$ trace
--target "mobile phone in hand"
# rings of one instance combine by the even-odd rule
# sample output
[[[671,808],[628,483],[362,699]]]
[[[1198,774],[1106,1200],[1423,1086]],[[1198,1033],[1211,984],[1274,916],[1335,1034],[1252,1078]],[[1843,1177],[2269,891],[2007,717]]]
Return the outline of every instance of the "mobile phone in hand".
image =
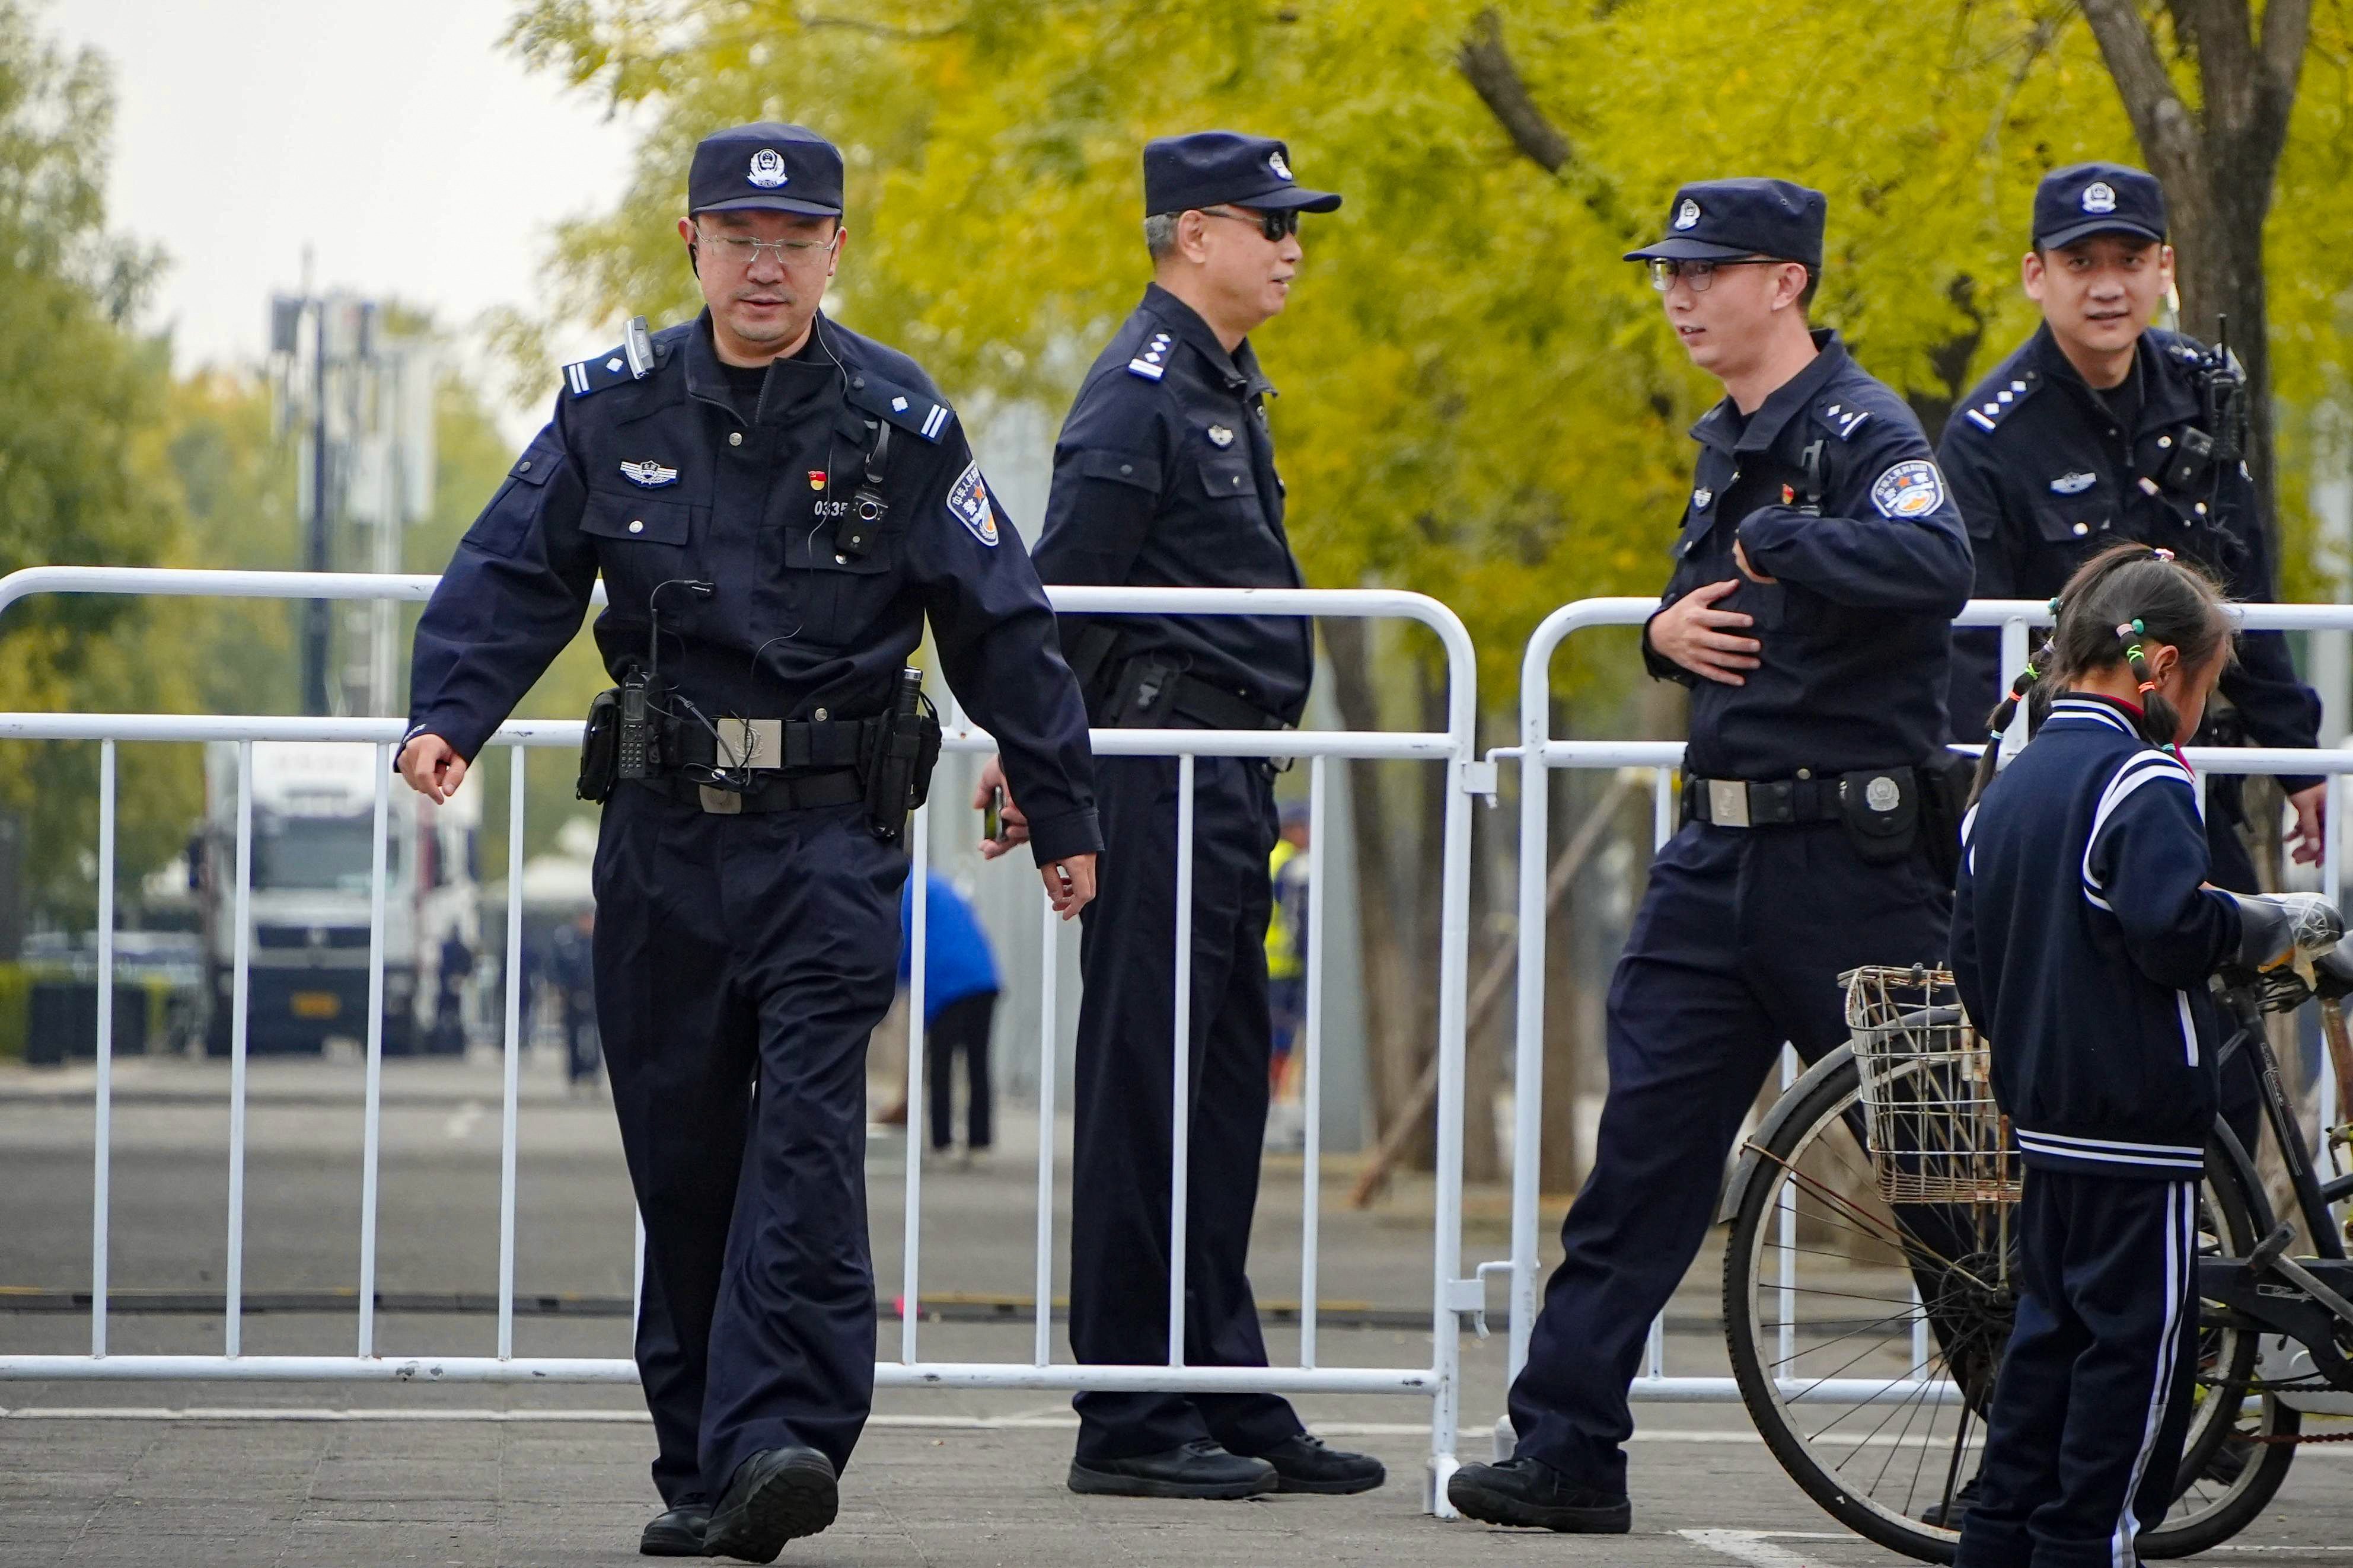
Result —
[[[1006,798],[1005,789],[1001,785],[992,787],[987,804],[984,809],[984,838],[991,842],[1001,841],[1004,837],[1004,825],[1003,815]]]

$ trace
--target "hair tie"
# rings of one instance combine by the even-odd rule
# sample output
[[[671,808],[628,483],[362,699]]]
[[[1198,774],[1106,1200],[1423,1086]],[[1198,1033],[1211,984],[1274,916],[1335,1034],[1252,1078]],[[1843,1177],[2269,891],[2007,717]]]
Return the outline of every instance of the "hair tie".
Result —
[[[2047,610],[2054,616],[2058,616],[2063,609],[2062,599],[2055,595],[2047,602]]]
[[[2157,560],[2170,563],[2176,560],[2175,552],[2168,549],[2161,547],[2152,547],[2152,557]]]

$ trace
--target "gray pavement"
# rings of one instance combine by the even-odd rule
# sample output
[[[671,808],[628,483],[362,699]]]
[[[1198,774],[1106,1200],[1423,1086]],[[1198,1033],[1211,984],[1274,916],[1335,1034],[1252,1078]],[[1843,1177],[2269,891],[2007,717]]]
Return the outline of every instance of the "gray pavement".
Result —
[[[649,1429],[628,1387],[59,1384],[0,1384],[0,1564],[521,1564],[632,1562],[636,1531],[651,1510]],[[1637,1533],[1603,1542],[1504,1532],[1421,1514],[1429,1406],[1413,1397],[1314,1397],[1300,1402],[1314,1426],[1389,1462],[1391,1485],[1368,1498],[1187,1504],[1079,1500],[1060,1485],[1073,1425],[1060,1397],[1010,1391],[909,1390],[882,1392],[832,1532],[787,1549],[788,1564],[1562,1563],[1838,1568],[1897,1561],[1836,1531],[1776,1466],[1736,1406],[1644,1405],[1633,1456]],[[378,1343],[389,1352],[492,1354],[496,1322],[480,1309],[496,1284],[500,1078],[494,1064],[395,1063],[386,1070],[380,1288],[411,1308],[383,1314]],[[226,1073],[216,1064],[125,1062],[113,1131],[112,1242],[115,1352],[217,1351],[227,1184]],[[351,1064],[258,1063],[252,1076],[247,1233],[249,1353],[349,1352],[357,1259],[359,1074]],[[551,1069],[531,1066],[520,1116],[516,1351],[523,1354],[626,1356],[631,1209],[606,1104],[567,1098]],[[87,1071],[0,1071],[0,1352],[86,1351],[88,1311],[55,1310],[89,1284],[92,1139]],[[924,1173],[924,1359],[1027,1361],[1037,1123],[1015,1110],[996,1159],[976,1172],[934,1166]],[[1333,1206],[1351,1174],[1335,1163],[1324,1180],[1322,1363],[1331,1365],[1428,1365],[1429,1191],[1410,1182],[1370,1214]],[[2353,1444],[2306,1448],[2266,1518],[2217,1559],[2298,1566],[2353,1563]],[[1253,1254],[1262,1302],[1298,1296],[1298,1163],[1271,1160]],[[1676,1372],[1723,1372],[1714,1254],[1703,1258],[1670,1314],[1668,1361]],[[895,1135],[870,1147],[871,1215],[881,1293],[896,1294],[905,1160]],[[1465,1423],[1492,1421],[1504,1392],[1501,1339],[1464,1342]],[[1499,1202],[1474,1193],[1465,1264],[1503,1251]],[[1277,1361],[1296,1355],[1296,1331],[1278,1321],[1269,1338]],[[1461,1436],[1466,1458],[1484,1453],[1483,1429]],[[898,1353],[899,1325],[882,1322],[882,1353]]]

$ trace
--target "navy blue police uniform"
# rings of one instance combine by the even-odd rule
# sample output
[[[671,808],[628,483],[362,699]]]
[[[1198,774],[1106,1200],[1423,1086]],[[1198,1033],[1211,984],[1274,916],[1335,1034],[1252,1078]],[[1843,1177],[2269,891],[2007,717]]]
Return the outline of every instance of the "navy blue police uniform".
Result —
[[[1976,597],[2050,599],[2088,556],[2123,538],[2162,547],[2203,565],[2242,602],[2276,599],[2274,545],[2243,461],[2217,454],[2207,391],[2221,361],[2190,337],[2153,328],[2142,335],[2129,376],[2116,389],[2090,388],[2043,325],[1985,379],[1949,418],[1938,458],[1973,538]],[[2309,749],[2318,743],[2319,697],[2298,679],[2283,633],[2253,630],[2241,635],[2236,660],[2221,681],[2229,713],[2217,703],[2198,742]],[[2146,172],[2114,163],[2083,163],[2046,174],[2035,195],[2034,243],[2046,252],[2103,233],[2160,243],[2168,232],[2162,187]],[[1957,628],[1949,711],[1956,740],[1980,741],[1984,719],[2006,689],[1996,628]],[[2258,890],[2255,868],[2239,833],[2241,779],[2218,773],[2208,780],[2206,818],[2216,884],[2246,893]],[[2316,777],[2282,777],[2280,786],[2292,793],[2322,781]]]
[[[648,1240],[636,1352],[659,1446],[652,1478],[670,1509],[712,1507],[749,1458],[782,1448],[815,1449],[836,1472],[848,1459],[871,1404],[876,1326],[863,1180],[866,1041],[893,996],[906,853],[862,803],[873,739],[929,619],[949,685],[999,742],[1041,862],[1099,849],[1084,712],[1032,563],[982,480],[955,414],[913,360],[818,315],[804,349],[758,373],[722,363],[706,314],[568,367],[553,415],[462,542],[416,635],[411,735],[433,732],[470,759],[576,630],[600,573],[610,597],[594,637],[616,680],[643,677],[659,617],[658,707],[673,716],[671,754],[656,776],[617,784],[606,803],[596,864],[596,1002],[613,1097]],[[689,184],[691,212],[758,207],[839,216],[842,164],[834,147],[802,128],[761,123],[717,134],[698,147]],[[754,1554],[815,1522],[753,1521]]]
[[[1692,688],[1683,826],[1658,852],[1608,996],[1608,1088],[1592,1171],[1563,1224],[1564,1260],[1553,1274],[1508,1405],[1518,1440],[1512,1465],[1464,1467],[1449,1488],[1457,1507],[1482,1520],[1604,1532],[1629,1528],[1622,1444],[1633,1430],[1627,1395],[1649,1327],[1695,1257],[1714,1213],[1726,1152],[1785,1040],[1811,1061],[1846,1038],[1838,974],[1857,965],[1935,961],[1945,947],[1949,894],[1930,856],[1923,794],[1940,785],[1949,620],[1967,598],[1968,544],[1924,435],[1902,399],[1854,363],[1833,331],[1816,331],[1816,357],[1745,417],[1728,397],[1693,427],[1701,449],[1664,604],[1709,584],[1739,583],[1716,606],[1750,614],[1762,663],[1737,686],[1697,679],[1643,643],[1650,671]],[[1825,198],[1785,181],[1730,180],[1683,186],[1669,212],[1669,237],[1630,258],[1693,261],[1768,256],[1820,267]],[[1761,577],[1752,582],[1734,563],[1736,540]]]
[[[2005,768],[1968,818],[1954,917],[1951,964],[1965,1006],[1989,1038],[1994,1087],[2027,1168],[2017,1225],[2021,1287],[2017,1320],[1997,1381],[1977,1500],[1964,1517],[1957,1563],[1980,1568],[2130,1568],[2137,1529],[2161,1521],[2174,1494],[2196,1363],[2197,1185],[2219,1098],[2214,1058],[2222,1032],[2206,980],[2239,950],[2242,920],[2232,897],[2210,889],[2207,841],[2189,770],[2142,737],[2134,710],[2103,697],[2062,695],[2031,743]]]
[[[1070,1335],[1082,1363],[1158,1364],[1166,1359],[1172,1125],[1187,1128],[1190,1175],[1184,1342],[1188,1365],[1263,1366],[1268,1360],[1245,1268],[1269,1099],[1270,1022],[1264,942],[1271,908],[1269,858],[1279,833],[1270,766],[1262,758],[1201,757],[1196,761],[1189,1103],[1173,1115],[1170,1058],[1175,1005],[1176,759],[1102,758],[1096,765],[1106,851],[1096,901],[1082,914],[1082,998],[1077,1029]],[[1294,589],[1303,580],[1288,542],[1265,399],[1274,392],[1247,340],[1229,350],[1192,307],[1155,283],[1090,369],[1060,435],[1038,565],[1049,584]],[[1313,623],[1296,616],[1064,616],[1061,637],[1098,726],[1282,730],[1301,718],[1313,674]],[[1073,1400],[1082,1420],[1071,1484],[1095,1492],[1137,1489],[1113,1468],[1211,1442],[1235,1455],[1331,1468],[1304,1449],[1301,1422],[1279,1395],[1086,1392]],[[1163,216],[1231,204],[1248,219],[1333,210],[1341,198],[1296,184],[1281,142],[1225,132],[1156,140],[1145,152],[1145,212]],[[1292,1479],[1217,1456],[1155,1473],[1157,1480],[1204,1481],[1203,1495],[1241,1495]],[[1367,1459],[1355,1479],[1376,1485],[1380,1468]]]

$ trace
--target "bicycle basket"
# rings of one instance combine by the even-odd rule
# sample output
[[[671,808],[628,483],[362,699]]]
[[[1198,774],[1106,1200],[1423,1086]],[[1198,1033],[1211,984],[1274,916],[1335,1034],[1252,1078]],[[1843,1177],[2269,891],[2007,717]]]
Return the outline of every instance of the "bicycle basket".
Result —
[[[2008,1122],[1993,1098],[1989,1049],[1964,1013],[1950,973],[1922,968],[1865,967],[1843,974],[1852,1055],[1858,1063],[1871,1160],[1881,1195],[1892,1204],[1948,1205],[2015,1202],[2020,1194],[2020,1164],[2010,1141]]]

